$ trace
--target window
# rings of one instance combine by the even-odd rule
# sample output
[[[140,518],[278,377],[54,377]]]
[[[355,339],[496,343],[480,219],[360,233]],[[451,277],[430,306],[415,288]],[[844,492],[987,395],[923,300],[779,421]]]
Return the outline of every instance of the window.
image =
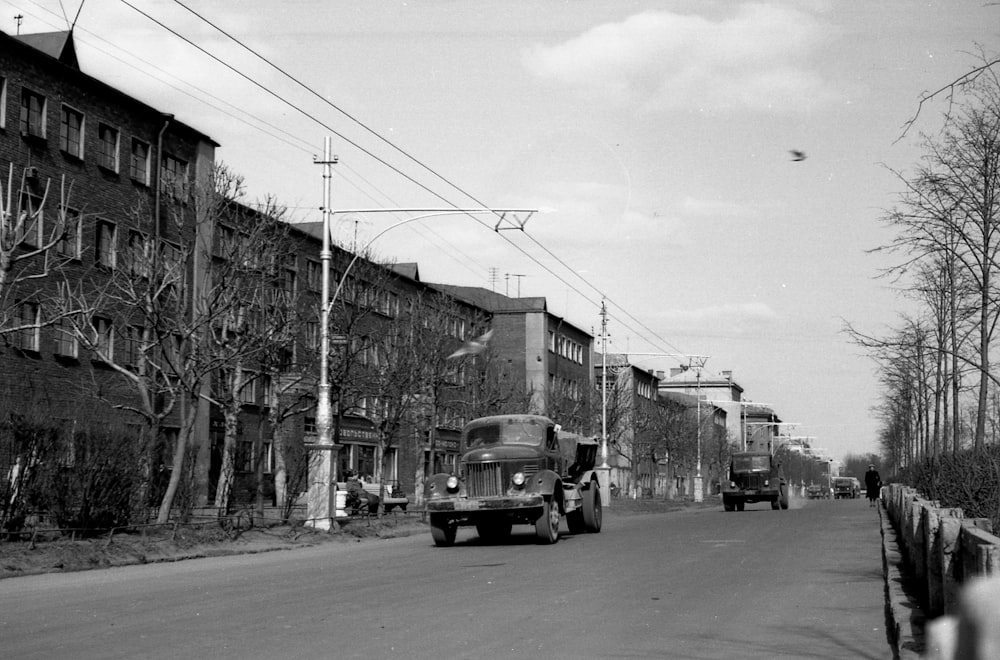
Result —
[[[235,238],[235,229],[226,225],[220,224],[216,226],[214,253],[215,255],[225,260],[229,259],[234,248]]]
[[[284,269],[282,275],[281,289],[290,296],[294,297],[297,290],[297,272],[293,269]]]
[[[92,322],[92,326],[94,333],[94,346],[96,354],[96,359],[106,362],[112,362],[114,355],[114,335],[112,325],[109,319],[94,317]]]
[[[132,367],[137,367],[140,363],[142,355],[143,326],[127,325],[122,334],[120,345],[120,357],[122,364]]]
[[[165,193],[170,195],[177,201],[183,202],[187,200],[187,163],[170,155],[165,154],[162,159],[162,171],[161,190]]]
[[[306,261],[306,275],[308,288],[313,291],[321,291],[322,283],[322,263],[308,258]]]
[[[262,405],[267,406],[271,404],[274,393],[273,383],[270,375],[264,374],[259,376],[260,389],[260,393],[262,400]]]
[[[139,277],[148,277],[152,256],[150,239],[142,233],[134,230],[130,230],[128,242],[128,267],[130,274]]]
[[[62,106],[60,141],[60,148],[66,154],[78,159],[84,159],[83,146],[84,114],[66,105]]]
[[[115,268],[117,255],[116,252],[116,228],[114,224],[105,220],[98,220],[96,226],[96,251],[95,260],[97,264],[109,268]]]
[[[26,88],[22,89],[20,113],[20,129],[22,136],[34,137],[42,139],[46,138],[46,100],[44,96]]]
[[[54,340],[55,344],[54,353],[59,356],[71,358],[78,358],[78,342],[71,323],[68,319],[62,318],[54,327]]]
[[[181,268],[183,264],[181,251],[179,246],[175,244],[164,241],[160,243],[160,262],[163,272],[179,277]]]
[[[61,207],[60,211],[62,215],[63,229],[62,235],[57,245],[57,250],[59,254],[73,259],[79,259],[81,251],[81,215],[79,211],[71,208]]]
[[[7,81],[5,77],[0,76],[0,129],[6,128],[6,112],[7,90]]]
[[[31,247],[38,247],[43,245],[43,227],[44,215],[40,199],[32,195],[24,194],[21,197],[21,205],[17,223],[15,227],[15,244],[20,244]]]
[[[241,403],[247,405],[251,405],[256,403],[256,387],[257,383],[256,379],[256,375],[247,371],[244,375],[244,382],[238,393],[238,397]]]
[[[23,350],[39,351],[39,307],[36,303],[22,302],[17,304],[16,329],[12,336],[14,346]]]
[[[304,335],[304,343],[306,348],[310,350],[315,350],[319,348],[319,323],[315,322],[308,322],[305,324]]]
[[[119,131],[115,128],[103,123],[99,123],[98,131],[99,145],[98,165],[106,169],[117,173],[119,169]]]
[[[133,138],[129,166],[129,176],[135,181],[148,186],[150,182],[149,177],[149,157],[150,151],[148,143]]]

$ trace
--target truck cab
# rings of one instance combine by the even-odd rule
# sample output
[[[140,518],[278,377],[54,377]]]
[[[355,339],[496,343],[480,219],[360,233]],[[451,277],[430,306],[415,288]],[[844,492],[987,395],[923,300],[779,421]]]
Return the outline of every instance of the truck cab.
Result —
[[[729,468],[728,479],[723,481],[722,488],[723,505],[726,511],[743,511],[746,504],[767,501],[774,510],[788,508],[788,488],[780,463],[768,452],[740,452],[732,455]]]

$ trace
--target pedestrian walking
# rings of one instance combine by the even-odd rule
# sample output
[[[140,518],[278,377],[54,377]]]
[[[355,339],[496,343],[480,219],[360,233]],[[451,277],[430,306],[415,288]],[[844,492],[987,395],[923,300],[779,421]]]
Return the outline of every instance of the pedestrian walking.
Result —
[[[864,478],[870,507],[875,507],[879,496],[882,483],[879,473],[875,468],[874,464],[870,464]]]

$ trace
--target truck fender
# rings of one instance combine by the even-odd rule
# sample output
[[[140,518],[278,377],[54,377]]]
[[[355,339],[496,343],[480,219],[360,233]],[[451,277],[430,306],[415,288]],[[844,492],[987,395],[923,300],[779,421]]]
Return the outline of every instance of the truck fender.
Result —
[[[459,479],[459,491],[453,492],[449,492],[447,488],[447,481],[451,475],[444,473],[439,473],[430,477],[424,485],[424,493],[425,499],[429,499],[453,496],[464,490],[464,483]]]
[[[533,493],[539,493],[545,495],[552,495],[555,493],[561,493],[562,488],[561,481],[561,477],[556,473],[550,470],[544,470],[530,477],[527,486],[527,491]]]
[[[583,490],[591,487],[591,482],[593,482],[595,488],[600,486],[600,484],[596,470],[588,470],[582,474],[579,481]]]

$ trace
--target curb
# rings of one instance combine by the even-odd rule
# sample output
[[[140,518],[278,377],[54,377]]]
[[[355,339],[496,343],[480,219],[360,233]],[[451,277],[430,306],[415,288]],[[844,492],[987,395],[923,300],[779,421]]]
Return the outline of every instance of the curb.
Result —
[[[926,618],[917,601],[907,590],[910,580],[898,541],[897,534],[880,503],[878,509],[882,540],[882,554],[886,601],[885,610],[888,640],[892,649],[894,660],[920,660],[924,648],[924,630]]]

